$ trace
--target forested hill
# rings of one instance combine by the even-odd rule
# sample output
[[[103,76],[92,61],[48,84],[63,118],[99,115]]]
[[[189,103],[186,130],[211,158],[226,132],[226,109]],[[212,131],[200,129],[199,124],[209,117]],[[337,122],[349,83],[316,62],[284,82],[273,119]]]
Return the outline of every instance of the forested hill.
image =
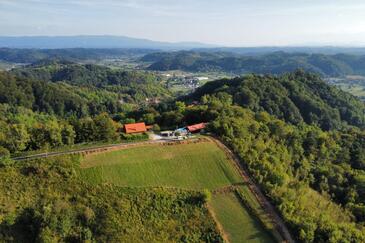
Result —
[[[141,59],[142,61],[153,62],[148,69],[161,71],[170,70],[174,70],[178,69],[188,71],[223,71],[238,74],[249,73],[272,74],[281,74],[294,71],[299,68],[312,72],[318,73],[324,76],[340,76],[354,74],[365,75],[365,56],[345,54],[328,55],[322,54],[289,53],[281,52],[277,52],[269,54],[256,56],[246,56],[224,52],[209,52],[187,51],[180,52],[160,53],[154,53],[148,54]]]
[[[18,106],[25,107],[34,111],[44,112],[61,116],[71,115],[75,115],[78,117],[95,114],[106,111],[111,112],[116,112],[119,106],[118,101],[118,94],[100,90],[95,90],[74,86],[64,83],[53,83],[22,77],[17,77],[8,73],[0,73],[0,104],[8,104],[12,106]]]
[[[155,75],[148,72],[138,71],[124,71],[119,69],[115,70],[103,66],[88,64],[84,65],[72,63],[56,62],[51,62],[47,64],[33,65],[24,68],[11,70],[11,72],[18,77],[23,77],[52,82],[65,82],[72,85],[76,85],[82,87],[88,87],[97,88],[117,93],[128,102],[141,102],[148,98],[160,98],[169,96],[169,93],[165,87],[161,84],[161,80]]]
[[[145,103],[147,99],[162,99],[170,96],[170,92],[163,86],[155,75],[137,71],[130,71],[112,70],[108,68],[95,65],[83,65],[68,63],[50,63],[49,65],[31,66],[6,72],[0,73],[0,103],[6,103],[11,105],[22,106],[38,111],[56,114],[62,116],[69,114],[80,116],[97,114],[101,112],[106,112],[114,113],[118,111],[123,103],[129,103],[134,104],[141,103]]]
[[[298,124],[303,121],[309,124],[319,125],[323,129],[327,130],[339,128],[346,124],[361,127],[365,127],[365,105],[359,100],[351,95],[325,83],[319,76],[298,71],[297,72],[280,76],[260,75],[248,75],[244,77],[232,79],[225,79],[207,83],[187,98],[191,100],[199,100],[206,95],[223,95],[226,93],[232,96],[234,103],[243,107],[248,108],[254,111],[265,111],[277,117],[293,124]]]

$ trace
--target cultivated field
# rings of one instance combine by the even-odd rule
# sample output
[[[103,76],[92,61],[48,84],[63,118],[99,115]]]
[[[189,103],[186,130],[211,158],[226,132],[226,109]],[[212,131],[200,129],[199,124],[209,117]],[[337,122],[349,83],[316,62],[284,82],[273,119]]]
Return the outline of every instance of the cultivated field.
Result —
[[[84,180],[93,183],[99,183],[108,182],[122,186],[160,186],[175,187],[189,189],[215,189],[234,184],[243,182],[237,171],[231,166],[225,153],[212,142],[195,143],[175,145],[148,145],[110,152],[90,155],[86,156],[81,165],[81,175]]]
[[[226,153],[212,141],[182,144],[166,145],[157,144],[143,145],[126,149],[95,154],[86,155],[81,163],[80,177],[91,184],[110,183],[121,186],[136,187],[172,187],[197,190],[208,189],[215,192],[210,203],[213,211],[231,242],[272,242],[269,234],[253,215],[242,204],[233,192],[228,192],[234,188],[238,188],[243,192],[251,207],[260,207],[255,198],[245,184],[239,173]]]
[[[256,219],[252,217],[241,203],[239,199],[234,192],[229,193],[221,194],[214,195],[210,204],[215,212],[218,220],[225,230],[227,235],[230,242],[255,243],[260,243],[258,242],[267,243],[274,242],[269,234],[264,232],[260,223]]]

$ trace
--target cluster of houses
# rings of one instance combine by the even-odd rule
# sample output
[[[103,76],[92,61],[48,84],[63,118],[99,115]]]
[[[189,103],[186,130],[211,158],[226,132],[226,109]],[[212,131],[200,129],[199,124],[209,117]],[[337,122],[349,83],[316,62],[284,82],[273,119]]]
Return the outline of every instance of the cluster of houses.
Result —
[[[206,81],[210,79],[207,77],[194,77],[196,76],[175,75],[171,76],[170,74],[165,74],[165,76],[169,78],[168,80],[168,84],[171,85],[172,85],[176,84],[184,86],[186,88],[191,89],[193,90],[197,88],[201,85],[201,81]]]
[[[188,138],[191,134],[200,132],[205,129],[206,125],[206,123],[198,123],[200,124],[196,124],[177,129],[173,131],[161,131],[159,135],[163,138],[178,139],[180,139],[179,140]],[[144,133],[148,131],[152,130],[153,126],[146,125],[143,121],[139,123],[125,124],[124,127],[124,132],[127,134],[133,134]]]

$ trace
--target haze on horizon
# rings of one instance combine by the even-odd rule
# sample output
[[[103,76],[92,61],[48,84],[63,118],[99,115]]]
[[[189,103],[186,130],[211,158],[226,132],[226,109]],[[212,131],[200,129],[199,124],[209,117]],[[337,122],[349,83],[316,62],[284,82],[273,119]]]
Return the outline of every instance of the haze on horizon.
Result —
[[[105,0],[0,0],[0,36],[67,35],[114,35],[127,36],[162,41],[175,42],[190,41],[229,46],[269,46],[302,45],[324,45],[365,46],[365,2],[360,0],[260,0],[254,1],[238,0]]]

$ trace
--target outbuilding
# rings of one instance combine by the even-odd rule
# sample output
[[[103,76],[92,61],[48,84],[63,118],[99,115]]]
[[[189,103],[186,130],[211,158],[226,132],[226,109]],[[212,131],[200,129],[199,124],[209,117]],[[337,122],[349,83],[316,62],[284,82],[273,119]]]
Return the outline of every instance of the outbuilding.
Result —
[[[206,127],[206,123],[201,123],[192,125],[186,127],[188,131],[192,133],[194,132],[198,132],[202,130]]]
[[[144,122],[140,122],[142,123],[138,123],[126,124],[124,126],[124,130],[126,134],[141,133],[146,132],[150,126],[146,126]]]

